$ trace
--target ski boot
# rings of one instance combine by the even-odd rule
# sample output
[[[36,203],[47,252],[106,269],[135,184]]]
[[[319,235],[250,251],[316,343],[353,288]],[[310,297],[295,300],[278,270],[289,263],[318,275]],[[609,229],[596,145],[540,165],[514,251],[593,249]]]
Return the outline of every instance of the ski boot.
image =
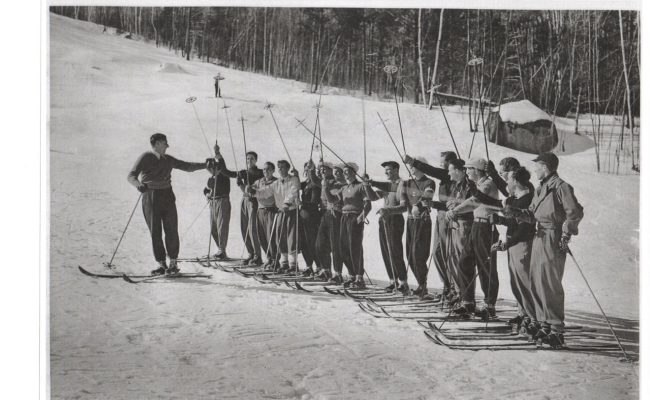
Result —
[[[475,305],[472,303],[467,303],[463,304],[460,304],[453,308],[452,313],[462,319],[470,319],[472,315],[475,311]]]
[[[547,334],[546,341],[547,343],[552,349],[556,350],[560,350],[566,348],[563,334],[556,331],[552,331],[548,336]]]
[[[407,282],[400,282],[400,284],[397,289],[400,292],[405,296],[411,295],[410,294],[410,290],[409,286]]]
[[[358,278],[357,279],[357,280],[352,283],[352,287],[355,289],[361,290],[366,289],[366,286],[364,281],[362,277]]]
[[[354,276],[350,276],[348,279],[343,282],[343,287],[346,288],[351,287],[355,281],[355,277]]]
[[[180,273],[180,271],[177,264],[177,260],[175,259],[170,259],[170,263],[169,267],[166,272],[166,275],[175,275],[179,273]]]
[[[475,312],[475,316],[480,318],[482,321],[486,321],[486,322],[492,319],[496,319],[495,305],[486,304],[481,308]]]
[[[165,261],[159,261],[157,264],[157,268],[151,271],[151,275],[156,276],[165,274],[167,270],[167,266]]]
[[[315,273],[311,267],[309,267],[302,271],[301,275],[304,277],[312,277]]]
[[[328,281],[328,283],[336,285],[340,285],[343,284],[343,279],[341,275],[337,273],[335,273]]]
[[[394,291],[396,286],[395,287],[395,283],[391,283],[391,284],[383,289],[387,292],[392,292]]]

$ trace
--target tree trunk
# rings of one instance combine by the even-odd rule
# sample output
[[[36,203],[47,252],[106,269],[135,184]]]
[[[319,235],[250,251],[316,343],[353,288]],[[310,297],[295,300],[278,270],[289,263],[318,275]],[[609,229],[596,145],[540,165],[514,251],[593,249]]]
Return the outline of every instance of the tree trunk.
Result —
[[[442,34],[444,9],[441,9],[440,13],[439,24],[438,37],[436,47],[436,53],[435,57],[433,73],[431,83],[431,87],[428,106],[431,110],[433,99],[434,91],[433,89],[435,85],[439,58],[439,54],[441,38]]]
[[[186,60],[188,60],[189,62],[191,49],[190,47],[191,43],[189,39],[190,35],[191,10],[191,8],[187,8],[186,10],[187,14],[186,24],[185,43],[185,54]]]
[[[624,41],[622,16],[622,13],[619,9],[618,13],[619,15],[619,24],[621,43],[621,49],[623,69],[625,81],[626,88],[625,92],[625,96],[627,105],[629,126],[630,130],[632,165],[635,166],[634,157],[634,118],[632,113],[630,97],[630,87],[627,69]]]
[[[425,98],[425,87],[423,74],[422,59],[422,52],[421,31],[422,27],[421,26],[421,17],[422,11],[420,8],[418,11],[418,23],[417,25],[418,43],[417,47],[418,55],[419,74],[420,78],[420,87],[422,98],[422,104],[424,104]]]

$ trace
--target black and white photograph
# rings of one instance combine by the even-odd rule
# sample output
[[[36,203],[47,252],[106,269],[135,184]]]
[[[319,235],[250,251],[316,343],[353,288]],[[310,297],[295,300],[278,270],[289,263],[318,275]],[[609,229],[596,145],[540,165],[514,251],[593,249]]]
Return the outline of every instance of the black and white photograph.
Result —
[[[42,259],[44,283],[42,382],[47,399],[541,399],[640,399],[641,86],[641,2],[521,3],[432,2],[328,4],[266,1],[257,3],[161,2],[105,4],[43,3],[44,105],[45,233]]]

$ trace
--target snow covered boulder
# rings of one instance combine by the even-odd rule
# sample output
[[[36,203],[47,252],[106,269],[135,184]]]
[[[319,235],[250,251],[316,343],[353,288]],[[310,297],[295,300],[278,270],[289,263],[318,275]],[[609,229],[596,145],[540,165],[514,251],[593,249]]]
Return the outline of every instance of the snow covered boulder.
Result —
[[[187,74],[188,72],[185,70],[179,65],[175,63],[164,63],[159,65],[158,72],[167,73],[183,73]]]
[[[490,141],[496,144],[521,151],[535,154],[551,151],[558,143],[558,134],[551,116],[536,106],[528,100],[519,101],[503,104],[499,107],[491,109],[488,119],[487,128]]]

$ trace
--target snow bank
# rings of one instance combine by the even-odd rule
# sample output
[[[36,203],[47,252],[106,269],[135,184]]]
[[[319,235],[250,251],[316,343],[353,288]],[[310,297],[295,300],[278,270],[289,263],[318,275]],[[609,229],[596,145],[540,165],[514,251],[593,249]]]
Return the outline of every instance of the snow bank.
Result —
[[[550,115],[536,106],[528,100],[522,100],[515,102],[507,103],[500,106],[500,115],[503,122],[512,122],[520,125],[541,120],[553,121]],[[496,113],[499,109],[496,107],[491,110]]]
[[[159,65],[159,67],[157,71],[163,73],[182,73],[186,74],[188,73],[184,68],[179,65],[175,63],[164,63]]]

